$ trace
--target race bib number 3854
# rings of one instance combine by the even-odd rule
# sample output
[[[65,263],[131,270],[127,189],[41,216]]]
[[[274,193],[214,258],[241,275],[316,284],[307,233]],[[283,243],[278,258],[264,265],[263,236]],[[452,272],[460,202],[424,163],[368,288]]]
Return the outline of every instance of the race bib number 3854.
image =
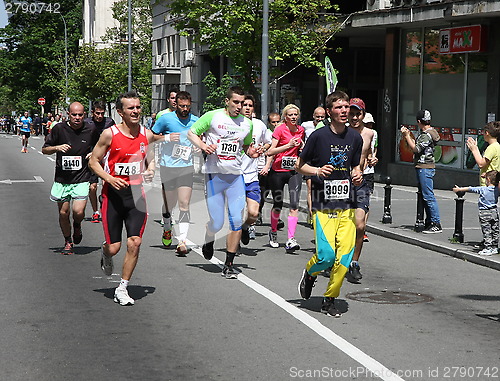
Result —
[[[342,180],[324,180],[324,192],[325,200],[336,200],[349,198],[350,190],[350,181],[346,179]]]
[[[114,167],[116,176],[124,176],[139,175],[141,172],[141,162],[132,162],[128,163],[116,163]]]

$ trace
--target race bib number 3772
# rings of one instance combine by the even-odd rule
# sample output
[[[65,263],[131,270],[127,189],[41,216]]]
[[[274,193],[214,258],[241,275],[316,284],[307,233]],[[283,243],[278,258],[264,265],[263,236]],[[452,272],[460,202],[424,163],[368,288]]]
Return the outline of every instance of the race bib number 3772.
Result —
[[[324,180],[324,192],[325,200],[338,200],[345,199],[349,198],[350,190],[350,181],[346,179],[342,180]]]

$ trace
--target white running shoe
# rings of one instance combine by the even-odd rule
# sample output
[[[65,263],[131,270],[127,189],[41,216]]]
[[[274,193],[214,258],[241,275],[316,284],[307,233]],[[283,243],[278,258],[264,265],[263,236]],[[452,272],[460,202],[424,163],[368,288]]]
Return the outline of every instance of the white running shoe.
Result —
[[[489,256],[493,255],[498,254],[498,249],[492,248],[485,248],[477,253],[479,254],[477,255],[485,256]]]
[[[300,249],[300,245],[297,242],[294,237],[290,237],[292,238],[288,239],[285,245],[285,250],[288,251],[293,251],[298,250]]]
[[[130,305],[134,305],[135,301],[130,297],[126,288],[121,288],[119,287],[115,289],[114,298],[114,302],[119,304],[123,306]]]
[[[255,240],[256,238],[256,229],[254,225],[251,225],[248,230],[250,240]]]
[[[269,245],[273,248],[277,248],[279,247],[279,243],[277,239],[277,232],[273,232],[272,230],[269,230]]]
[[[105,242],[104,241],[102,246],[101,244],[101,268],[105,275],[110,276],[112,275],[113,269],[113,261],[112,257],[109,257],[104,254],[103,244],[104,246]]]

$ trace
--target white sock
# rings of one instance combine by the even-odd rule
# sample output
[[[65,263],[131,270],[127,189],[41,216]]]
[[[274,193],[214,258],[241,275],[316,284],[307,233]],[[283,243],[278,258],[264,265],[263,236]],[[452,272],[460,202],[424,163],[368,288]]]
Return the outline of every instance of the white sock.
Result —
[[[180,222],[178,225],[179,234],[178,239],[180,241],[185,241],[187,237],[188,232],[190,223],[188,222]]]
[[[122,278],[120,282],[119,288],[126,289],[128,285],[129,281],[130,280],[125,280]]]

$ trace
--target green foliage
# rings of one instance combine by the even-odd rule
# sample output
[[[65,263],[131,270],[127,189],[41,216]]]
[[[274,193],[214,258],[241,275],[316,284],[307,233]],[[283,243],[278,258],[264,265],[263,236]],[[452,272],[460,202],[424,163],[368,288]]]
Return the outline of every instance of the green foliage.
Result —
[[[68,0],[58,0],[60,13],[53,13],[46,10],[39,13],[22,12],[22,7],[9,18],[9,24],[4,28],[0,30],[0,39],[4,47],[0,52],[0,104],[13,110],[39,112],[37,101],[38,97],[45,97],[47,102],[45,109],[48,110],[51,105],[62,102],[65,86],[65,45],[63,16],[67,25],[69,66],[71,71],[78,48],[78,41],[81,37],[82,21],[82,3]],[[12,9],[16,10],[15,1]]]
[[[203,113],[224,107],[225,105],[224,101],[225,99],[227,89],[233,85],[234,85],[234,80],[226,73],[221,79],[221,83],[218,87],[216,78],[210,71],[202,81],[204,83],[208,93],[207,97],[203,105],[202,110]]]
[[[248,0],[235,4],[227,1],[183,0],[171,0],[170,11],[176,19],[175,27],[185,35],[191,35],[196,43],[209,46],[211,55],[216,56],[227,56],[236,72],[239,84],[251,93],[256,94],[255,83],[260,71],[262,36],[262,0]],[[269,3],[270,14],[269,19],[269,37],[270,59],[281,61],[291,59],[308,67],[315,67],[320,74],[324,74],[323,63],[318,60],[319,54],[325,51],[325,42],[332,33],[332,29],[323,26],[335,22],[335,17],[330,13],[338,8],[328,0],[275,0]]]

